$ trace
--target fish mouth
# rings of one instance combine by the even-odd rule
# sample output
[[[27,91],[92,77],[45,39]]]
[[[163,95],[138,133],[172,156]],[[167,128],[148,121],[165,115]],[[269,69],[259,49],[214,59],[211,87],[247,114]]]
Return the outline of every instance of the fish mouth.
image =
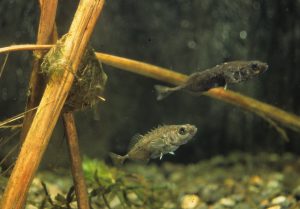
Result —
[[[189,133],[191,136],[191,138],[194,137],[194,136],[197,132],[198,128],[197,130],[197,127],[193,126],[192,127],[189,131]]]
[[[267,63],[263,63],[262,72],[263,72],[267,71],[269,67]]]

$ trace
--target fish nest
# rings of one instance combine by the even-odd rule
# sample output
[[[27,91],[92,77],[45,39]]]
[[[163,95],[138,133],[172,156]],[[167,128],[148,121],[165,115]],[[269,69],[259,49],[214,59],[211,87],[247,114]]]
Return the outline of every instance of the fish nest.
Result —
[[[65,103],[63,108],[63,112],[69,112],[73,111],[82,110],[88,107],[95,105],[102,97],[107,79],[107,75],[103,70],[102,65],[96,57],[95,52],[92,48],[88,47],[83,56],[77,72],[71,89]],[[63,39],[58,42],[56,46],[51,49],[45,56],[43,62],[41,66],[41,71],[50,82],[54,82],[60,79],[66,69],[72,72],[71,63],[69,63],[65,60],[61,58],[63,53],[63,49],[62,45]]]

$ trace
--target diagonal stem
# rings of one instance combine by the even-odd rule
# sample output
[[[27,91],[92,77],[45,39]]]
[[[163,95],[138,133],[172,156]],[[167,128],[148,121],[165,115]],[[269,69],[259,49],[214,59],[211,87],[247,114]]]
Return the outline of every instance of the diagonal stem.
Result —
[[[220,88],[216,88],[210,90],[206,93],[204,95],[238,106],[248,111],[256,113],[258,116],[262,116],[267,117],[272,120],[279,123],[287,128],[291,129],[295,131],[300,132],[300,117],[294,114],[285,111],[281,109],[276,107],[232,91],[228,90],[224,91],[224,90]],[[164,68],[138,61],[126,58],[116,56],[99,52],[95,54],[103,63],[114,67],[148,77],[176,85],[180,85],[187,79],[187,75],[175,72],[168,69]],[[41,45],[27,44],[25,45],[10,46],[8,47],[0,48],[0,53],[11,52],[11,51],[20,50],[49,49],[54,45]]]
[[[21,148],[17,161],[9,180],[3,196],[0,209],[20,209],[25,203],[26,199],[26,195],[45,150],[48,144],[50,137],[55,126],[65,101],[70,90],[74,79],[74,75],[77,70],[83,54],[104,4],[104,0],[81,0],[68,33],[65,37],[62,47],[62,53],[60,59],[68,64],[62,66],[65,68],[61,76],[57,76],[50,78],[42,98],[38,109]],[[70,72],[71,69],[73,73]]]
[[[71,113],[64,113],[63,116],[64,124],[67,135],[67,141],[71,163],[71,167],[77,200],[78,208],[81,209],[89,209],[89,204],[87,188],[85,183],[84,176],[82,168],[82,163],[80,155],[78,140],[78,139],[75,122],[74,118],[73,113],[69,112]]]

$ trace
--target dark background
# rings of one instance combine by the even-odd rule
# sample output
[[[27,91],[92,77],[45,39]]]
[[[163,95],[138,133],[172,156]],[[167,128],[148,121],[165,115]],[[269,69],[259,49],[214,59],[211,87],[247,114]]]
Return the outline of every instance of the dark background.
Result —
[[[271,104],[293,113],[300,115],[300,42],[300,0],[275,0],[271,1],[257,0],[250,1],[212,0],[172,0],[168,1],[156,0],[149,1],[127,0],[107,1],[91,40],[93,48],[99,51],[143,61],[184,73],[189,74],[196,70],[208,68],[228,60],[247,60],[256,59],[269,63],[269,70],[258,78],[239,85],[229,86],[230,89]],[[177,150],[175,156],[166,156],[165,160],[184,163],[195,162],[215,155],[238,151],[253,153],[262,152],[274,152],[281,153],[286,151],[300,153],[300,134],[287,130],[290,139],[290,143],[285,143],[275,129],[262,119],[236,107],[204,96],[194,97],[183,92],[179,92],[157,103],[153,85],[161,82],[103,65],[109,78],[105,94],[107,101],[98,105],[94,109],[76,113],[77,124],[82,154],[105,159],[109,151],[124,154],[131,137],[137,133],[144,133],[158,125],[190,123],[199,127],[195,140]],[[38,1],[2,0],[0,4],[0,46],[6,46],[15,43],[35,43],[39,16]],[[11,53],[0,82],[0,121],[24,111],[27,87],[31,68],[32,52]],[[66,150],[63,127],[60,121],[54,133],[44,161],[46,166],[52,163],[66,162]],[[67,32],[77,5],[71,0],[59,1],[57,19],[58,31],[61,36]],[[0,149],[2,157],[10,149],[10,145],[19,140],[17,136]],[[10,134],[7,130],[1,130],[0,135],[7,138]],[[0,55],[1,64],[5,55]]]

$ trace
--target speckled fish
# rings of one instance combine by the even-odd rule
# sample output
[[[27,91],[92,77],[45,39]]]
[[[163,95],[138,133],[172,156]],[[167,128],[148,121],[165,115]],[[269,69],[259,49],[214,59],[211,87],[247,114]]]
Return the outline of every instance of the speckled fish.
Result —
[[[194,125],[186,124],[183,125],[167,125],[161,126],[151,131],[144,135],[139,135],[133,138],[134,141],[138,141],[132,145],[132,147],[126,155],[122,156],[112,153],[110,155],[115,164],[122,164],[127,159],[139,161],[146,161],[146,162],[150,159],[158,158],[162,159],[162,156],[167,153],[174,154],[174,151],[180,146],[188,142],[197,132],[197,129]]]
[[[233,62],[228,62],[221,64],[209,69],[199,72],[194,73],[190,75],[185,83],[176,87],[170,87],[155,85],[155,88],[157,92],[157,100],[160,100],[164,98],[174,91],[183,90],[194,93],[200,94],[212,88],[219,87],[226,87],[227,84],[231,84],[238,83],[251,79],[261,74],[267,70],[268,66],[267,64],[259,61],[231,61]]]

